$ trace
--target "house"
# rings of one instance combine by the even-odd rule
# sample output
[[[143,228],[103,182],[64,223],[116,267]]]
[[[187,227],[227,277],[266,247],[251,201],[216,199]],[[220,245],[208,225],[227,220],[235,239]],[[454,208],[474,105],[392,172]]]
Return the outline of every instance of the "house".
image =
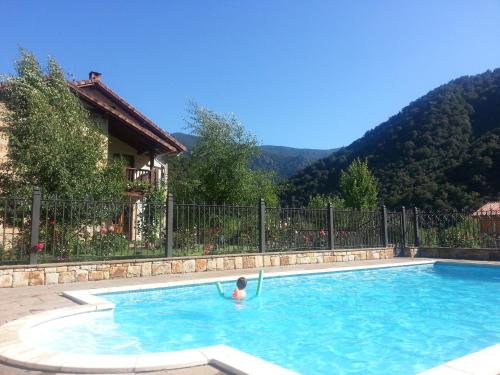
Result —
[[[129,209],[125,207],[121,215],[113,221],[118,231],[125,234],[130,238],[135,238],[135,230],[137,218],[137,206],[133,204],[138,202],[143,194],[143,190],[137,187],[149,184],[157,188],[161,182],[167,183],[168,167],[164,162],[165,156],[176,155],[186,150],[186,147],[127,102],[104,83],[100,73],[91,70],[88,79],[68,82],[69,87],[79,98],[92,115],[100,124],[107,138],[107,151],[108,159],[119,158],[126,160],[125,175],[129,182],[129,190],[124,194],[130,199],[131,205]],[[5,160],[8,149],[8,138],[0,120],[0,163]],[[0,102],[0,111],[6,109]]]
[[[473,216],[478,218],[480,226],[480,232],[490,235],[496,238],[500,236],[500,200],[495,202],[489,202],[485,204],[473,213]]]
[[[70,89],[78,96],[94,117],[101,125],[104,132],[108,139],[108,158],[123,158],[126,162],[125,176],[131,182],[148,182],[156,186],[162,181],[166,182],[167,176],[167,165],[161,161],[168,155],[176,155],[186,150],[185,146],[128,103],[104,83],[100,73],[91,71],[87,80],[72,81],[68,82]],[[4,131],[0,130],[3,134],[0,141],[0,161],[4,160],[7,153],[8,141]],[[131,195],[140,195],[140,191],[132,189],[126,194]]]

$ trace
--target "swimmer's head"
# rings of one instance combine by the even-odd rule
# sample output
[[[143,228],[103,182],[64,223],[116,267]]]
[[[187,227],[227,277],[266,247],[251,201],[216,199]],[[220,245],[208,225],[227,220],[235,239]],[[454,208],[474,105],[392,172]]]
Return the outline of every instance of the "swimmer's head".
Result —
[[[247,281],[245,277],[241,277],[237,279],[237,284],[236,284],[238,289],[241,290],[245,289],[246,285],[247,285]]]

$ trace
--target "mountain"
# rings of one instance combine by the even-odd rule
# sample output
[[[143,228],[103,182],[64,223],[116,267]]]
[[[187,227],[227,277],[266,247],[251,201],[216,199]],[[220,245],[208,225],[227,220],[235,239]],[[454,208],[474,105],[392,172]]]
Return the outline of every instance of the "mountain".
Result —
[[[461,77],[437,88],[411,103],[400,112],[379,125],[351,144],[303,169],[290,178],[282,197],[285,202],[307,203],[309,197],[318,193],[335,194],[339,193],[339,174],[356,158],[366,159],[370,168],[378,180],[381,201],[390,207],[407,206],[417,206],[421,208],[476,208],[487,199],[500,199],[500,68],[477,75]]]
[[[278,146],[265,145],[260,146],[261,154],[252,161],[252,168],[270,171],[274,171],[278,177],[283,178],[290,176],[314,162],[331,154],[335,149],[324,150],[314,149],[304,149]],[[189,134],[179,132],[171,134],[189,149],[195,145],[197,141],[197,137]]]

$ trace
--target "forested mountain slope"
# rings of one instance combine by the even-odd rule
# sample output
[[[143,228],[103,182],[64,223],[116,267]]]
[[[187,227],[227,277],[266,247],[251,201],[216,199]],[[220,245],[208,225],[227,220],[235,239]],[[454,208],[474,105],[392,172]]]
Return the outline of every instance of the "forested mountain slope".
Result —
[[[335,150],[305,149],[280,146],[264,145],[260,146],[261,154],[252,160],[252,168],[275,172],[278,177],[282,178],[289,177],[296,173],[303,168],[318,160],[331,154]],[[171,134],[189,149],[197,143],[197,137],[192,135],[178,132]]]
[[[288,180],[288,185],[282,195],[285,202],[306,203],[309,197],[318,193],[338,194],[340,171],[348,166],[354,158],[366,158],[372,171],[379,181],[380,200],[390,207],[415,205],[422,208],[476,208],[486,199],[500,199],[500,68],[477,75],[461,77],[437,88],[408,105],[402,111],[368,132],[361,138],[344,148],[302,170]]]

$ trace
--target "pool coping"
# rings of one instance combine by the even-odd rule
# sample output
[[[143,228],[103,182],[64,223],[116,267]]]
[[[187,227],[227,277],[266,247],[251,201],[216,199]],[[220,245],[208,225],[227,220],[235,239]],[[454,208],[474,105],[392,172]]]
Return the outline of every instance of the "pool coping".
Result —
[[[131,355],[89,355],[46,351],[29,345],[25,336],[32,327],[59,318],[95,311],[112,310],[116,305],[95,294],[170,288],[180,286],[200,285],[235,280],[235,275],[194,280],[190,280],[104,288],[97,288],[78,291],[65,292],[62,294],[81,305],[43,312],[10,322],[0,327],[0,360],[8,364],[36,370],[62,372],[89,373],[114,373],[150,371],[176,369],[204,365],[213,365],[232,374],[276,374],[291,375],[297,373],[226,345],[216,345],[208,347],[166,352]],[[500,373],[500,364],[493,363],[493,357],[500,358],[500,343],[479,351],[443,364],[422,373],[426,375],[471,373],[470,368],[483,368],[487,364],[491,374]],[[334,267],[321,269],[267,272],[265,277],[283,277],[295,275],[320,274],[326,273],[411,266],[440,263],[474,264],[472,262],[455,262],[447,260],[423,260],[379,265],[369,265],[346,267]],[[241,275],[253,280],[258,277],[257,272]]]

